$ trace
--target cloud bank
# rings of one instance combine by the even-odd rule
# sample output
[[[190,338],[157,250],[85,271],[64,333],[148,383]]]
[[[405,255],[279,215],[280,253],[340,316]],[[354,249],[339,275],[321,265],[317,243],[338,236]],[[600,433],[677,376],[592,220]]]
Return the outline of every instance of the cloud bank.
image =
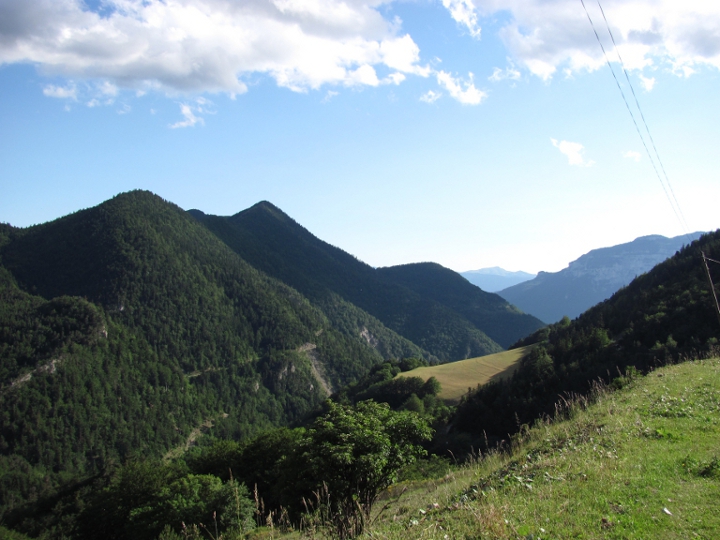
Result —
[[[606,64],[601,51],[591,30],[587,15],[578,0],[442,0],[452,17],[472,33],[479,33],[482,24],[501,14],[508,21],[501,24],[499,34],[510,54],[518,64],[542,79],[549,80],[560,70],[568,74],[583,70],[594,70]],[[679,75],[688,76],[702,66],[720,67],[720,3],[703,0],[604,0],[602,5],[625,65],[630,69],[652,68],[663,64]],[[618,59],[605,26],[605,22],[596,2],[585,1],[588,11],[613,62]],[[644,87],[649,91],[653,85],[643,81]]]
[[[219,91],[235,94],[244,93],[253,74],[267,74],[281,86],[303,92],[326,84],[347,86],[397,84],[408,74],[428,76],[431,71],[419,64],[419,48],[410,36],[399,32],[398,24],[384,19],[377,10],[382,0],[154,0],[104,0],[102,12],[92,11],[80,0],[0,0],[0,63],[34,63],[47,73],[74,79],[103,79],[126,88],[155,88],[170,92],[194,92]],[[58,88],[47,91],[57,96]]]
[[[400,84],[410,76],[431,77],[453,98],[465,104],[480,104],[486,96],[470,79],[464,81],[445,72],[433,70],[422,61],[418,45],[387,8],[400,0],[92,0],[99,8],[90,9],[90,0],[0,0],[0,64],[32,63],[47,75],[63,77],[65,81],[44,87],[46,96],[80,101],[83,80],[97,85],[89,104],[111,103],[117,93],[104,92],[99,84],[142,92],[156,90],[170,94],[225,92],[232,95],[244,93],[261,76],[271,77],[279,86],[300,92],[329,87],[356,87]],[[483,25],[490,25],[506,46],[510,67],[495,70],[489,81],[520,80],[522,71],[548,81],[558,74],[599,69],[605,62],[580,3],[576,0],[439,0],[449,17],[472,36],[478,47],[482,47]],[[686,77],[706,66],[720,69],[720,3],[698,0],[603,0],[603,6],[626,67],[641,71],[639,79],[644,90],[651,91],[656,79],[644,71],[665,68]],[[596,2],[585,2],[613,61],[617,58]],[[425,94],[425,101],[437,99],[435,94]]]

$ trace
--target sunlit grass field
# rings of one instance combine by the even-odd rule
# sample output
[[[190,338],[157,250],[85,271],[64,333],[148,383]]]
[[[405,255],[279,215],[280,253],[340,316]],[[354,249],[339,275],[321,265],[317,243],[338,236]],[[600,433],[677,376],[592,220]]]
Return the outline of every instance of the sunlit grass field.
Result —
[[[720,539],[720,359],[682,363],[630,381],[621,391],[598,391],[592,403],[576,402],[567,413],[570,419],[543,422],[514,439],[510,453],[496,453],[467,466],[449,470],[445,478],[394,487],[387,507],[365,537],[389,539],[572,539]]]
[[[440,382],[441,386],[440,398],[450,403],[457,403],[463,395],[467,393],[470,388],[474,389],[479,385],[485,384],[491,380],[511,375],[515,369],[519,360],[529,351],[530,347],[524,347],[490,355],[439,365],[419,368],[399,374],[398,377],[419,377],[426,380],[433,376]]]

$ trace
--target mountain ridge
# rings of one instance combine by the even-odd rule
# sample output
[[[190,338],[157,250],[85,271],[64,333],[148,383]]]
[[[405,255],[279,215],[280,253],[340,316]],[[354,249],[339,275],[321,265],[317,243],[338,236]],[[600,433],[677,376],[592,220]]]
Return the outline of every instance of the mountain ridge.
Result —
[[[539,272],[536,278],[501,290],[498,294],[527,313],[531,313],[541,320],[548,322],[556,322],[564,316],[575,318],[592,306],[608,298],[616,291],[669,257],[689,241],[697,239],[702,233],[696,233],[669,238],[659,235],[649,235],[637,238],[630,242],[592,250],[569,263],[568,267],[557,272]]]
[[[369,266],[348,253],[317,238],[271,203],[263,202],[229,217],[211,216],[192,211],[204,224],[244,259],[265,272],[289,284],[310,298],[320,306],[325,305],[330,301],[349,302],[382,323],[388,328],[421,347],[442,361],[455,360],[496,352],[502,349],[483,330],[453,309],[436,300],[424,297],[405,285],[382,278],[383,271]],[[517,312],[518,321],[528,319]],[[512,339],[504,339],[505,347],[511,343]],[[447,347],[453,347],[449,355]]]

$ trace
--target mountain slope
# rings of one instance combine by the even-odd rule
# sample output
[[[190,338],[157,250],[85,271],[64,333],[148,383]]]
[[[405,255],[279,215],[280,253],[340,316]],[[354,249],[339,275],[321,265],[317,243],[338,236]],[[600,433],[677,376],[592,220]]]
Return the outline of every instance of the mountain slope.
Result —
[[[610,296],[637,276],[649,271],[652,267],[666,259],[690,241],[698,238],[701,233],[695,233],[691,235],[668,238],[658,235],[640,237],[631,242],[615,246],[593,250],[570,263],[567,268],[555,273],[540,272],[536,278],[502,290],[497,293],[512,304],[546,322],[556,322],[564,316],[575,318],[587,309]]]
[[[208,216],[198,211],[190,212],[250,264],[297,289],[324,310],[329,303],[345,302],[354,305],[390,329],[443,361],[448,361],[487,354],[501,350],[500,346],[460,313],[426,296],[418,294],[409,288],[384,279],[378,271],[345,252],[318,239],[270,203],[262,202],[231,217]]]
[[[398,358],[414,356],[437,360],[435,356],[387,327],[383,323],[336,292],[355,287],[347,283],[362,283],[373,277],[373,269],[341,250],[319,240],[270,203],[262,202],[230,218],[208,215],[196,209],[187,212],[202,223],[231,249],[253,265],[298,290],[319,305],[337,329],[347,335],[361,340],[375,349],[384,358]]]
[[[0,492],[0,512],[64,481],[100,472],[109,464],[138,455],[159,455],[186,439],[195,427],[211,422],[217,434],[242,438],[272,426],[285,425],[304,416],[325,398],[322,386],[341,386],[365,373],[380,358],[368,347],[341,334],[298,292],[251,267],[181,209],[147,192],[130,192],[97,206],[46,224],[24,229],[0,227],[0,406]],[[27,471],[21,483],[16,476],[19,470]]]
[[[574,393],[586,393],[594,380],[602,379],[608,382],[626,372],[645,371],[655,366],[717,351],[720,328],[701,256],[702,250],[710,257],[720,261],[720,231],[704,235],[669,259],[637,278],[610,298],[587,311],[574,321],[567,319],[541,330],[518,344],[542,343],[522,360],[511,381],[503,381],[482,387],[462,404],[454,421],[455,430],[478,436],[484,431],[491,438],[502,439],[525,423],[530,423],[545,414],[552,414],[557,401]],[[715,282],[720,278],[719,267],[713,269]]]
[[[460,314],[478,328],[482,329],[489,337],[505,348],[543,326],[543,322],[532,316],[523,313],[496,294],[488,293],[471,284],[459,274],[436,263],[417,263],[377,269],[381,279],[404,286],[423,297],[429,298]]]

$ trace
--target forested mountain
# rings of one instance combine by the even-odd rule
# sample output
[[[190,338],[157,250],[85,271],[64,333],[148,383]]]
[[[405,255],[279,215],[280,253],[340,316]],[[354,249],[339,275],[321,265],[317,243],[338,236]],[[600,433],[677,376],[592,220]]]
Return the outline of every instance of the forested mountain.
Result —
[[[436,263],[417,263],[377,269],[381,278],[385,280],[408,288],[422,297],[430,299],[458,313],[478,328],[482,329],[489,337],[505,348],[543,326],[542,322],[533,316],[525,314],[496,294],[486,292],[470,283],[459,274]]]
[[[532,279],[537,275],[521,271],[508,271],[498,267],[491,267],[476,270],[472,270],[459,273],[471,283],[488,292],[496,292]]]
[[[343,251],[320,240],[270,203],[262,202],[231,217],[208,216],[196,210],[190,212],[249,263],[297,289],[323,310],[338,327],[348,327],[348,313],[365,325],[372,340],[382,341],[369,324],[377,321],[443,361],[456,360],[495,352],[541,326],[541,322],[520,312],[495,295],[489,295],[470,285],[457,274],[449,270],[427,273],[421,278],[402,281],[401,274],[387,269],[375,269]],[[472,297],[472,306],[466,307],[457,302],[458,279],[473,290],[464,292]],[[402,353],[412,352],[404,343]],[[347,310],[348,303],[360,310]],[[502,314],[501,323],[494,316]]]
[[[574,318],[596,304],[608,298],[618,290],[672,255],[684,245],[699,237],[701,233],[696,233],[669,238],[658,235],[643,236],[627,243],[593,250],[570,263],[568,267],[558,272],[541,272],[533,279],[501,290],[497,293],[510,303],[548,323],[559,321],[564,316]]]
[[[702,258],[703,250],[708,257],[720,260],[720,230],[703,236],[666,261],[634,280],[607,300],[590,309],[572,322],[567,317],[555,324],[540,330],[517,344],[542,343],[523,360],[511,379],[486,385],[467,398],[460,407],[453,422],[455,430],[479,441],[483,432],[492,441],[506,438],[524,423],[531,422],[544,414],[552,414],[559,399],[587,392],[593,381],[602,380],[622,385],[623,377],[666,363],[717,352],[720,326]],[[720,265],[711,267],[715,283],[720,279]]]
[[[39,500],[135,457],[159,457],[175,447],[183,448],[203,430],[212,429],[213,436],[241,440],[274,426],[289,425],[306,417],[329,393],[365,376],[372,367],[389,358],[422,357],[429,361],[454,360],[501,350],[480,328],[485,325],[504,344],[536,329],[540,323],[463,281],[460,276],[437,265],[413,277],[392,269],[376,270],[318,239],[273,206],[263,202],[228,219],[186,211],[148,192],[135,191],[48,223],[23,229],[0,224],[0,521],[28,501]],[[465,308],[458,302],[463,295],[473,302]],[[459,291],[457,279],[472,290]],[[498,322],[514,327],[505,331]]]
[[[379,320],[341,294],[349,289],[356,290],[373,278],[374,270],[345,252],[318,239],[270,203],[262,202],[231,217],[223,217],[208,215],[196,209],[188,212],[202,223],[231,249],[256,268],[293,287],[322,308],[337,329],[348,335],[361,336],[385,358],[397,357],[420,356],[437,361],[436,356],[388,328]]]
[[[251,267],[184,211],[147,192],[132,192],[44,225],[24,229],[0,228],[0,512],[7,512],[21,502],[51,491],[69,479],[85,478],[132,456],[157,456],[188,439],[194,429],[214,423],[217,435],[243,438],[273,426],[290,424],[317,406],[328,393],[321,386],[340,386],[364,374],[382,358],[370,347],[335,330],[324,315],[296,291]]]

